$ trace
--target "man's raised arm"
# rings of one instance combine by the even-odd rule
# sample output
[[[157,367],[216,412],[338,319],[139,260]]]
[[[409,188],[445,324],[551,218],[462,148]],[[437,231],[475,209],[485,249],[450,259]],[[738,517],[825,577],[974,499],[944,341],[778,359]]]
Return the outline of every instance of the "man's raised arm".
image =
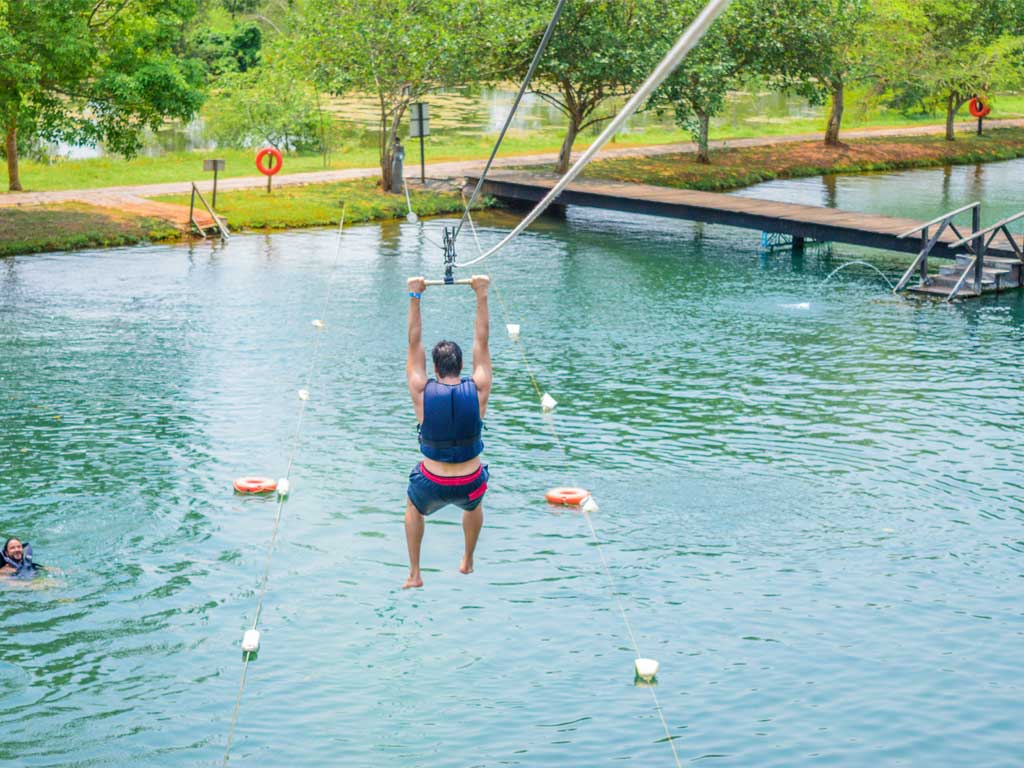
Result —
[[[476,294],[477,300],[473,353],[473,372],[472,377],[477,388],[480,405],[480,416],[484,416],[492,383],[492,367],[489,349],[489,318],[488,297],[489,277],[480,275],[474,275],[471,284]]]
[[[423,422],[423,394],[427,380],[425,364],[425,353],[422,341],[422,324],[420,307],[421,297],[426,288],[424,277],[408,278],[409,302],[408,327],[408,347],[406,371],[408,387],[412,398],[418,421]]]

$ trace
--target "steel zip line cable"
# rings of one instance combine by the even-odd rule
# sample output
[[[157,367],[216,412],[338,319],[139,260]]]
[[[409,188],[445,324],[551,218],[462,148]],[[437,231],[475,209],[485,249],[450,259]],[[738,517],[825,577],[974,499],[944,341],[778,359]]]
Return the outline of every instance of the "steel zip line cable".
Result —
[[[559,0],[553,15],[546,29],[526,75],[503,126],[482,173],[466,207],[465,212],[454,232],[453,239],[457,238],[466,220],[468,213],[479,194],[487,174],[494,160],[507,131],[517,111],[519,105],[530,83],[559,19],[565,4],[567,0]]]
[[[465,267],[478,263],[501,249],[528,227],[579,174],[598,152],[674,70],[687,54],[700,40],[714,21],[728,6],[731,0],[711,0],[619,113],[606,127],[594,142],[559,181],[516,227],[497,244],[483,254],[467,262],[455,263],[455,267]]]

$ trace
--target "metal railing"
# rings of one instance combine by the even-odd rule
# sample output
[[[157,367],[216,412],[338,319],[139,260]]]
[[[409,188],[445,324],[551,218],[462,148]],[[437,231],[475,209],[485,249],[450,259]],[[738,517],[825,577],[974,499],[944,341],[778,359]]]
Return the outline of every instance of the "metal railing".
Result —
[[[980,201],[976,201],[917,226],[897,236],[899,240],[920,232],[922,245],[920,252],[893,289],[894,294],[906,287],[916,270],[919,274],[920,284],[925,285],[928,281],[928,256],[947,228],[962,239],[955,244],[962,244],[976,237],[980,224]],[[972,212],[972,236],[965,237],[951,220],[956,216],[969,210]],[[929,238],[929,228],[938,225],[933,235]],[[975,253],[976,248],[967,246],[968,253]]]
[[[969,241],[973,241],[972,249],[976,255],[976,260],[974,264],[974,289],[979,295],[982,289],[984,262],[984,255],[994,240],[1000,233],[1004,235],[1018,259],[1024,261],[1024,254],[1013,233],[1009,230],[1007,225],[1019,219],[1024,218],[1024,211],[1017,213],[983,229],[975,229],[971,235],[954,242],[948,247],[956,247],[964,245]]]
[[[225,221],[219,216],[207,202],[193,181],[190,187],[192,187],[189,218],[191,226],[195,227],[204,238],[207,236],[206,228],[199,224],[195,217],[195,201],[197,196],[212,219],[222,240],[227,241],[231,236]]]

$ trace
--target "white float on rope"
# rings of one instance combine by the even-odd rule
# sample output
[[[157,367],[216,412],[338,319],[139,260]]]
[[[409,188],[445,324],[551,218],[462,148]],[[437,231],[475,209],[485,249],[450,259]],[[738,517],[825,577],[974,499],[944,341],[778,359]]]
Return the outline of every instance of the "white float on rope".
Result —
[[[277,492],[280,497],[283,497],[288,495],[290,491],[290,481],[286,478],[280,478],[277,483]]]
[[[513,341],[519,340],[520,334],[520,324],[506,324],[507,331],[510,339]]]
[[[298,396],[300,400],[306,401],[309,399],[310,395],[309,391],[305,389],[298,389]]]
[[[541,400],[541,404],[543,412],[550,412],[554,410],[558,402],[547,393],[543,393]]]
[[[593,513],[599,511],[599,506],[592,496],[588,496],[581,504],[582,511],[586,513]]]
[[[313,327],[319,330],[324,328],[325,326],[324,322],[320,319],[316,319],[312,321]]]
[[[260,643],[260,632],[255,629],[250,629],[243,634],[242,647],[243,652],[254,652],[258,651]]]
[[[649,682],[655,678],[660,666],[657,660],[645,658],[637,658],[635,661],[635,667],[636,675],[642,679]]]

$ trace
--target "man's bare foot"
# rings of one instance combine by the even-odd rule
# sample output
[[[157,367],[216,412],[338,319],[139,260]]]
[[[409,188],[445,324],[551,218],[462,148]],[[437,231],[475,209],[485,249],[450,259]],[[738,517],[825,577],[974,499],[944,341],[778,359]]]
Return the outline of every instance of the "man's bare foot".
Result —
[[[424,585],[421,577],[417,575],[418,576],[410,576],[405,582],[402,589],[416,588],[420,588]]]
[[[464,556],[461,561],[459,571],[464,574],[469,574],[473,572],[473,563],[472,559],[468,559]]]

